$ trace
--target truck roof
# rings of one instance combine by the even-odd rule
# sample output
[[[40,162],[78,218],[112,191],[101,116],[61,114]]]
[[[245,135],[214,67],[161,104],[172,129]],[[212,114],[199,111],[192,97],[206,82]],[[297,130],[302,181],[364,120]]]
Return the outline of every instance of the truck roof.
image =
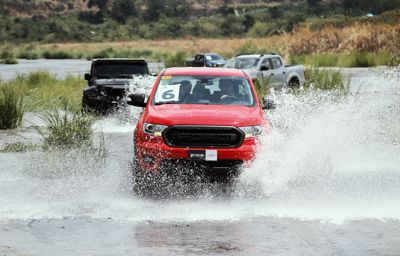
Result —
[[[245,53],[247,54],[239,54],[234,57],[239,58],[260,58],[264,56],[269,57],[273,57],[280,56],[274,53],[257,54],[249,54]]]
[[[220,54],[213,52],[202,52],[195,54],[196,55],[220,55]]]
[[[242,70],[225,68],[219,68],[197,67],[175,67],[173,68],[169,68],[165,70],[164,75],[203,75],[224,76],[235,76],[244,77],[246,76]]]
[[[101,58],[97,59],[93,59],[92,62],[117,62],[122,63],[120,62],[134,63],[147,64],[146,60],[144,59],[139,59],[121,58]]]

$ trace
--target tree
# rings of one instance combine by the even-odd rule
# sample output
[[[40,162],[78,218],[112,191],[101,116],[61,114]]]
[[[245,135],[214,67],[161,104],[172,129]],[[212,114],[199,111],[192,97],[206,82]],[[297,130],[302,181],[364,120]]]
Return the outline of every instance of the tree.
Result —
[[[190,13],[190,5],[186,1],[176,0],[146,0],[146,6],[147,8],[145,12],[144,17],[147,21],[157,21],[162,16],[171,17],[183,17],[181,18],[187,17]]]
[[[96,7],[94,6],[98,7],[99,11],[98,10],[98,15],[103,18],[107,16],[108,6],[109,5],[108,0],[89,0],[88,5],[89,8]]]
[[[283,16],[283,12],[280,8],[275,6],[276,7],[272,7],[268,9],[268,11],[270,15],[272,18],[273,19],[278,19]]]
[[[243,25],[245,26],[245,30],[248,31],[255,23],[255,19],[252,15],[248,14],[245,14],[244,17]]]
[[[307,0],[307,2],[308,6],[312,8],[316,6],[317,6],[317,4],[322,0]]]
[[[127,18],[128,18],[137,14],[136,8],[133,0],[115,0],[113,3],[111,10],[111,18],[119,22],[125,22]]]

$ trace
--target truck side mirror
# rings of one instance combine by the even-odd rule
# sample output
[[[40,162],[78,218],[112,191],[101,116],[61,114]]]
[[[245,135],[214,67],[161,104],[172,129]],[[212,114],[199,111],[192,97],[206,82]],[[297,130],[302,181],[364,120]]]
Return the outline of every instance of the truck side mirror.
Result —
[[[265,71],[269,70],[269,65],[265,64],[262,64],[260,70],[261,71]]]
[[[84,75],[84,79],[88,81],[91,79],[91,74],[89,73],[85,73]]]
[[[142,93],[133,93],[135,94],[131,94],[128,96],[130,100],[127,101],[127,104],[138,107],[145,107],[146,105],[146,95]]]
[[[268,98],[263,98],[263,104],[262,109],[265,110],[275,109],[276,108],[276,104],[275,103],[272,99]]]

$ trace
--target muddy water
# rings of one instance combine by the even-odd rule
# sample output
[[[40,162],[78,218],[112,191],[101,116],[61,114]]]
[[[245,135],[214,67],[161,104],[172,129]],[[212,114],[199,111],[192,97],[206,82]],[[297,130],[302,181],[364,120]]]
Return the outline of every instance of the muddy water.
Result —
[[[400,251],[400,139],[400,87],[397,70],[357,74],[352,81],[352,95],[344,97],[333,93],[316,92],[293,95],[278,92],[273,96],[278,106],[276,110],[266,113],[273,127],[271,134],[264,139],[263,147],[253,167],[247,169],[228,194],[220,185],[191,184],[187,187],[176,188],[177,193],[164,200],[139,198],[131,192],[130,175],[133,124],[139,113],[133,108],[129,120],[119,117],[106,117],[93,127],[99,133],[105,134],[109,152],[104,162],[78,152],[56,152],[0,153],[0,255],[222,255],[397,255]],[[40,142],[40,138],[27,126],[16,134],[1,133],[0,143],[7,141]],[[34,120],[36,114],[29,114],[27,119]],[[167,192],[174,192],[174,188],[169,188]]]

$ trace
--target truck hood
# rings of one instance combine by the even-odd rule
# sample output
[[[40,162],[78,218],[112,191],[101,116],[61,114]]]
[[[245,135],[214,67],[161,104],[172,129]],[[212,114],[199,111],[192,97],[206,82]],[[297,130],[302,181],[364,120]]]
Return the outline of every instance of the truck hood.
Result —
[[[238,106],[230,105],[211,105],[189,104],[166,104],[164,105],[149,105],[146,111],[144,121],[146,122],[165,125],[208,125],[231,126],[237,126],[235,127],[243,126],[258,125],[263,123],[263,111],[257,107]]]

